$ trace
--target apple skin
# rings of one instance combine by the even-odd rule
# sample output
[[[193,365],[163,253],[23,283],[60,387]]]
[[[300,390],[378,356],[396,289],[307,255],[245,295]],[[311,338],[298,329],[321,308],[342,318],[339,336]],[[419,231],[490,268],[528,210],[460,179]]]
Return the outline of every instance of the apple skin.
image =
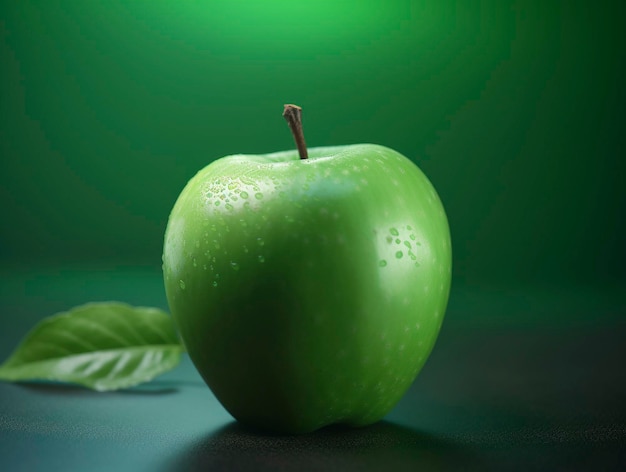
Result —
[[[262,155],[232,155],[212,162],[189,181],[172,209],[165,236],[163,260],[164,281],[169,306],[190,358],[219,401],[234,418],[253,427],[281,433],[306,433],[333,423],[361,426],[379,421],[402,397],[424,364],[438,336],[447,303],[451,276],[451,247],[448,223],[441,201],[427,177],[410,160],[389,148],[370,144],[309,149],[309,159],[299,160],[296,150]]]

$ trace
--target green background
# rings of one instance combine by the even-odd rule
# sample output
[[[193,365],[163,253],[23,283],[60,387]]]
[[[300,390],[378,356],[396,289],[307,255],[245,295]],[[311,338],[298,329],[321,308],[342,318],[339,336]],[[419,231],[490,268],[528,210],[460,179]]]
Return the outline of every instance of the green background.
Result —
[[[0,468],[14,471],[63,470],[190,470],[195,465],[214,470],[316,469],[473,470],[501,470],[621,470],[626,460],[626,375],[624,371],[626,321],[624,224],[626,61],[623,1],[443,1],[231,0],[217,1],[24,0],[0,3],[0,361],[6,359],[24,334],[43,317],[89,301],[114,300],[166,308],[161,271],[161,248],[168,215],[185,182],[212,160],[231,153],[265,153],[294,147],[281,113],[284,102],[302,105],[309,146],[371,142],[397,149],[420,166],[436,186],[449,216],[454,250],[453,286],[445,321],[437,345],[416,382],[382,424],[369,429],[285,439],[252,435],[239,429],[204,384],[186,356],[179,368],[141,388],[102,394],[69,387],[0,384]]]
[[[4,267],[105,263],[160,268],[162,238],[170,209],[187,180],[212,160],[231,153],[262,153],[294,147],[281,115],[283,102],[302,105],[309,146],[372,142],[395,148],[416,162],[435,184],[447,210],[453,238],[455,280],[469,284],[615,283],[624,276],[623,212],[624,148],[623,118],[625,107],[624,2],[554,1],[499,1],[487,2],[343,2],[325,1],[295,2],[37,1],[3,2],[0,12],[2,74],[0,104],[0,200],[2,207],[0,261]]]

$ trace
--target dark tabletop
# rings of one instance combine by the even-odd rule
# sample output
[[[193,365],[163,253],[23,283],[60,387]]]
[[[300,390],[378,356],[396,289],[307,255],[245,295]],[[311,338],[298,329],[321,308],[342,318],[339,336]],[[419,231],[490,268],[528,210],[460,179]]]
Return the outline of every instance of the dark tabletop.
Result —
[[[265,436],[239,427],[218,403],[186,357],[177,369],[144,386],[112,393],[98,393],[67,386],[0,383],[0,471],[51,471],[306,470],[626,470],[626,337],[624,287],[472,287],[455,285],[441,335],[432,355],[410,390],[383,422],[361,429],[329,428],[307,436]],[[5,359],[25,332],[41,318],[88,301],[116,299],[135,304],[166,307],[160,276],[155,270],[119,268],[58,268],[35,271],[0,272],[0,359]]]

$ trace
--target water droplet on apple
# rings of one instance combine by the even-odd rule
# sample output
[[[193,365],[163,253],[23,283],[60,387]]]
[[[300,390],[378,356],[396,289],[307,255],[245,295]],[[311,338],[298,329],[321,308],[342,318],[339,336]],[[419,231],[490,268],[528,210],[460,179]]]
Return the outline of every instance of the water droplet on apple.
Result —
[[[411,247],[411,243],[408,241],[404,241],[404,245],[408,248],[410,249]]]
[[[258,258],[258,259],[260,263],[264,263],[265,261],[265,257],[263,255],[259,255]]]
[[[231,211],[233,208],[233,206],[229,203],[225,205],[225,208],[229,211]]]
[[[217,287],[218,286],[218,282],[217,281],[213,281],[212,285],[213,287]]]
[[[379,265],[380,267],[384,267],[387,266],[387,261],[383,259],[379,261]]]
[[[244,191],[243,190],[240,194],[241,198],[243,199],[247,199],[248,197],[248,193]]]
[[[259,246],[264,246],[265,242],[264,242],[263,238],[259,237],[258,239],[257,237],[257,242]]]
[[[239,264],[236,262],[231,262],[230,264],[233,270],[238,271],[239,269]]]
[[[395,242],[396,244],[400,244],[401,240],[398,238],[396,238]]]
[[[392,228],[391,227],[390,232],[393,236],[398,236],[399,234],[398,230],[396,228]]]
[[[412,229],[413,228],[409,225],[407,225],[406,228],[407,230],[411,231]]]
[[[218,200],[216,200],[214,204],[216,207],[220,206],[220,201]]]
[[[255,197],[258,201],[259,200],[263,199],[263,194],[259,192],[258,191],[255,195]]]
[[[395,253],[395,257],[398,259],[401,259],[403,257],[403,253],[402,251],[398,251]]]
[[[415,240],[416,238],[417,237],[413,234],[411,234],[410,237],[411,240]]]
[[[386,239],[387,243],[391,244],[393,240],[391,236],[387,236]]]
[[[186,288],[185,282],[182,279],[179,281],[179,285],[182,290],[185,290]]]

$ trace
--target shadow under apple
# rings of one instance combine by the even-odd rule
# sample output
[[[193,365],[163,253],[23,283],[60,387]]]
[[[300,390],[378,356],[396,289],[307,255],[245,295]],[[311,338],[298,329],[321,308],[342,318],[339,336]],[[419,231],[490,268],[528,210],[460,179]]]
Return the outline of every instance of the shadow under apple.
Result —
[[[249,429],[235,422],[229,424],[215,432],[191,444],[168,463],[165,470],[169,472],[211,470],[245,471],[306,470],[342,471],[359,470],[438,470],[451,468],[467,470],[479,468],[476,456],[466,449],[449,441],[388,422],[383,421],[374,425],[362,428],[328,427],[312,434],[297,436],[269,435]]]

